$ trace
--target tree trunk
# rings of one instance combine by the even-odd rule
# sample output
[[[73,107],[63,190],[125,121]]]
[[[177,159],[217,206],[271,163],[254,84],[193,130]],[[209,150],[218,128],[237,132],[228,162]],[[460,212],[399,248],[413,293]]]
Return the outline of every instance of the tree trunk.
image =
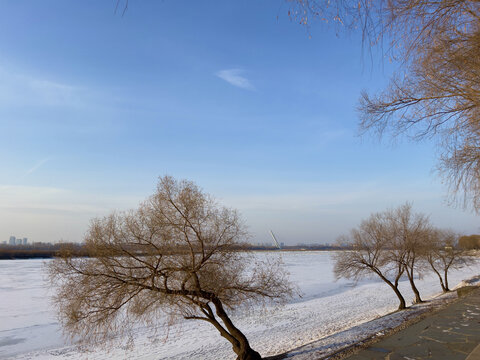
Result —
[[[449,288],[444,285],[444,282],[441,275],[440,274],[431,262],[430,263],[431,267],[437,275],[439,279],[442,290],[444,293],[450,291],[447,289]]]
[[[411,286],[412,289],[415,295],[415,303],[422,303],[423,301],[420,296],[419,290],[417,288],[413,280],[413,278],[412,278],[410,279],[409,279]]]
[[[444,283],[444,282],[440,274],[437,273],[438,276],[440,281],[441,287],[443,292],[445,293],[449,291],[448,289],[449,288],[445,286]]]
[[[413,269],[409,269],[411,270],[411,273],[408,268],[406,270],[407,276],[409,280],[413,293],[414,291],[415,297],[414,303],[422,303],[423,301],[420,296],[419,290],[417,288],[414,282],[413,275],[414,277],[414,271]]]
[[[229,333],[234,339],[234,341],[228,339],[232,344],[233,351],[237,354],[237,360],[262,360],[260,354],[251,348],[248,341],[246,337],[239,329],[235,327],[233,323],[230,319],[225,311],[221,302],[218,298],[211,300],[215,307],[216,313],[225,325]]]
[[[393,284],[387,280],[387,281],[393,289],[398,298],[400,302],[398,309],[398,310],[402,310],[406,308],[406,302],[403,296],[398,288],[399,282],[400,279],[405,270],[405,268],[400,264],[398,264],[398,272],[395,278],[394,284]]]
[[[239,353],[234,350],[237,354],[237,356],[236,360],[260,360],[262,359],[259,353],[249,347],[248,349],[240,349]]]
[[[390,286],[397,296],[399,300],[399,305],[398,310],[402,310],[406,308],[406,303],[404,298],[398,288],[398,282],[404,270],[400,270],[396,277],[395,281],[395,285],[387,278],[377,269],[373,269],[374,272],[386,283]]]
[[[448,283],[448,269],[445,269],[444,276],[445,292],[446,292],[450,291]]]
[[[403,296],[400,291],[396,287],[392,286],[392,288],[397,296],[399,300],[400,303],[399,304],[398,310],[402,310],[406,308],[406,302]]]

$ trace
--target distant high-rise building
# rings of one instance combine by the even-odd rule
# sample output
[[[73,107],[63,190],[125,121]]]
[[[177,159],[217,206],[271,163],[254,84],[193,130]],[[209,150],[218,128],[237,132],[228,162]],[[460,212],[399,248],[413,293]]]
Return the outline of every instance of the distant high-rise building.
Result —
[[[23,245],[27,245],[28,239],[29,238],[23,238]]]
[[[15,245],[16,243],[16,237],[14,236],[10,236],[9,241],[9,245]]]
[[[22,239],[21,238],[17,238],[16,241],[16,245],[22,245]]]

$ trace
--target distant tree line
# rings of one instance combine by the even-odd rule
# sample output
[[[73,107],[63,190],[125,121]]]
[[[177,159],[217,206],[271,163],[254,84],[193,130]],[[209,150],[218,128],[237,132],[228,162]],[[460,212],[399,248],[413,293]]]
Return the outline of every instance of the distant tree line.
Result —
[[[61,251],[67,251],[76,256],[87,256],[88,254],[85,248],[82,244],[72,243],[57,243],[53,244],[45,243],[38,243],[30,245],[0,245],[0,260],[17,259],[46,258],[52,258],[59,255]]]
[[[286,250],[284,251],[293,250],[291,251],[306,250],[310,251],[313,250],[328,250],[332,251],[339,250],[344,250],[349,248],[348,245],[342,246],[344,245],[335,244],[331,245],[325,244],[300,244],[296,245],[286,245],[281,247],[281,250]],[[276,246],[258,245],[253,245],[249,244],[245,246],[247,250],[262,251],[269,251],[280,250]]]
[[[84,244],[74,243],[38,243],[31,245],[0,245],[0,260],[13,259],[48,258],[53,258],[65,252],[69,252],[71,256],[84,257],[90,257],[90,253]],[[282,247],[282,250],[332,250],[330,251],[348,249],[348,246],[317,244],[303,244],[301,245],[291,245]],[[274,246],[243,244],[230,244],[230,251],[275,251],[280,250]],[[161,250],[165,253],[180,254],[189,251],[189,247],[180,245],[174,249],[170,248]],[[147,255],[142,247],[137,245],[131,245],[130,250],[137,255]],[[120,248],[117,251],[119,256],[125,256]]]
[[[459,246],[464,249],[480,249],[480,235],[471,235],[469,236],[461,236],[459,239]]]

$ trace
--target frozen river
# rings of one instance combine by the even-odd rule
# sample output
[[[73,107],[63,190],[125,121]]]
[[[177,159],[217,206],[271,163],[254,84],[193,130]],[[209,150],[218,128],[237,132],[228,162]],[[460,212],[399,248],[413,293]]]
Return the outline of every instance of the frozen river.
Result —
[[[159,338],[152,338],[150,333],[140,325],[135,329],[135,344],[130,348],[119,346],[107,350],[100,348],[81,349],[65,340],[50,303],[50,294],[44,268],[45,260],[5,260],[0,262],[0,358],[27,359],[126,359],[216,359],[235,359],[228,343],[222,339],[212,326],[203,322],[187,321],[171,329],[167,339],[161,328],[158,334]],[[247,334],[253,348],[265,356],[277,354],[378,317],[396,309],[398,300],[387,285],[375,279],[364,281],[356,285],[346,280],[334,281],[332,270],[333,264],[330,252],[283,252],[282,257],[293,282],[299,286],[302,296],[295,297],[285,306],[265,312],[254,312],[247,314],[233,314],[233,322]],[[439,281],[433,274],[427,274],[417,282],[424,299],[440,293]],[[452,287],[461,281],[480,274],[480,265],[451,271],[450,282]],[[408,301],[414,298],[407,283],[403,281],[400,288]]]

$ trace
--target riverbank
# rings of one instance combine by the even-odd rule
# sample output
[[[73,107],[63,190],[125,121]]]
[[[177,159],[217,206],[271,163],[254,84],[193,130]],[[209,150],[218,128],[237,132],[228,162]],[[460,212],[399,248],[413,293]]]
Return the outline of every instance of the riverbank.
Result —
[[[322,341],[324,348],[336,351],[366,339],[365,333],[376,335],[389,326],[378,322],[386,314],[394,314],[398,304],[395,294],[380,280],[372,277],[356,283],[342,279],[336,281],[332,272],[334,261],[329,251],[276,252],[257,252],[259,259],[280,254],[291,279],[299,288],[299,294],[282,307],[254,308],[232,312],[232,319],[251,341],[251,346],[265,357],[286,353]],[[18,360],[84,360],[90,358],[97,360],[138,359],[146,360],[163,359],[176,360],[207,359],[235,359],[231,347],[209,323],[188,320],[181,321],[171,326],[168,332],[162,326],[162,321],[169,318],[159,316],[155,326],[138,323],[132,331],[132,345],[127,347],[121,338],[114,340],[109,349],[97,346],[80,347],[62,336],[62,330],[56,318],[56,313],[49,300],[51,293],[48,284],[44,265],[51,260],[13,260],[0,262],[0,276],[3,280],[0,289],[2,300],[0,304],[0,357]],[[427,273],[417,282],[423,298],[431,299],[441,291],[438,279],[434,273]],[[453,285],[480,273],[480,262],[467,267],[451,271],[450,280]],[[400,280],[400,289],[409,303],[414,297],[407,279]],[[403,318],[398,321],[402,323],[407,319]]]
[[[396,311],[325,338],[300,347],[282,354],[266,359],[273,360],[287,359],[300,360],[319,360],[323,359],[336,360],[348,358],[349,360],[382,359],[388,354],[404,350],[406,352],[410,351],[407,345],[399,350],[398,341],[386,340],[401,332],[406,332],[396,338],[407,336],[409,332],[415,333],[415,338],[423,325],[412,327],[422,321],[432,323],[432,317],[445,319],[442,314],[459,301],[462,303],[452,311],[459,312],[467,312],[464,298],[458,296],[457,289],[475,288],[474,293],[468,297],[473,296],[480,297],[480,276],[475,276],[458,284],[453,291],[432,297],[424,303],[413,305],[407,309],[400,311]],[[465,326],[464,322],[460,323],[465,317],[452,318],[447,316],[446,321],[442,322],[445,332],[441,334],[445,337],[452,335],[447,334],[452,327],[463,330]],[[472,342],[463,350],[463,358],[478,345]],[[416,351],[420,352],[424,350],[420,346],[425,343],[418,339],[418,345]],[[396,344],[394,350],[389,347],[392,342]],[[442,357],[446,360],[453,360],[453,357]],[[384,341],[388,345],[381,345]],[[478,336],[480,341],[480,332]],[[437,359],[441,358],[431,357]]]
[[[442,308],[410,326],[348,357],[348,360],[383,360],[387,358],[452,360],[471,360],[480,358],[480,332],[478,328],[478,321],[480,313],[480,287],[469,287],[470,292],[458,293],[460,297],[447,306]]]

